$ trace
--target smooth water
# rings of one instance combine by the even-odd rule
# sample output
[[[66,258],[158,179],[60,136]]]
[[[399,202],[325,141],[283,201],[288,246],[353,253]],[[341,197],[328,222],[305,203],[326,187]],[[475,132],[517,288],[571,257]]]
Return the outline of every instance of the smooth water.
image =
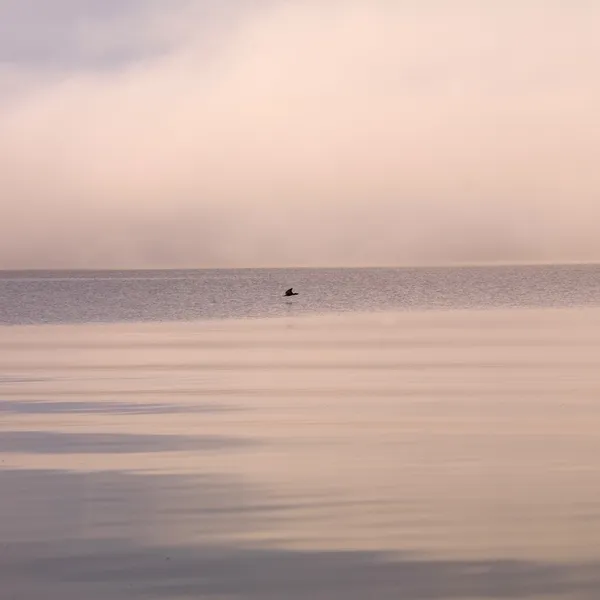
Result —
[[[485,269],[240,271],[73,274],[5,274],[0,283],[0,344],[0,598],[31,600],[171,599],[188,598],[272,600],[595,599],[600,596],[600,310],[596,308],[600,270],[595,267],[506,267]],[[302,294],[290,302],[280,295],[291,284]]]

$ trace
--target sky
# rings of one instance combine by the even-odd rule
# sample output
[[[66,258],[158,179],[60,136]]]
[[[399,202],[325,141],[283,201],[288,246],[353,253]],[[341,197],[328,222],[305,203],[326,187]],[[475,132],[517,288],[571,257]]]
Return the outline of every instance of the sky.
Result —
[[[600,110],[600,2],[593,0],[239,0],[0,0],[0,268],[121,268],[404,265],[489,262],[600,261]]]

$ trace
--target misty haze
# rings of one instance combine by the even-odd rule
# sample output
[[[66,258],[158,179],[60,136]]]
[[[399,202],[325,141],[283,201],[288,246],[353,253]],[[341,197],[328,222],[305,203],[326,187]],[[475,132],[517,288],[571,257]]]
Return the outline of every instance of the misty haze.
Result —
[[[598,230],[600,179],[596,161],[600,143],[597,109],[600,101],[600,4],[590,1],[525,0],[521,2],[338,0],[324,2],[264,0],[251,1],[55,0],[50,4],[27,0],[4,0],[0,5],[0,185],[3,213],[0,225],[0,268],[100,268],[400,265],[430,263],[594,261],[600,258]]]

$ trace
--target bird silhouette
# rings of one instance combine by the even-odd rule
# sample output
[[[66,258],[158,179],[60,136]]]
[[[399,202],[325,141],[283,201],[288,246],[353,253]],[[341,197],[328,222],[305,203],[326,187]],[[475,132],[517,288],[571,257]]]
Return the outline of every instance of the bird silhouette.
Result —
[[[293,292],[293,288],[289,288],[285,293],[284,295],[289,297],[290,296],[298,295],[298,293]]]

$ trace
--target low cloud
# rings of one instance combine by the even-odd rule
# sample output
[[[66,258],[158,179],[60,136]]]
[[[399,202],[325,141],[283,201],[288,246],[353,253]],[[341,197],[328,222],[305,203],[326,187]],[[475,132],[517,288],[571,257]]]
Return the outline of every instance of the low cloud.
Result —
[[[600,144],[597,108],[600,101],[600,44],[592,24],[600,17],[598,4],[581,0],[571,4],[534,0],[492,6],[471,0],[414,2],[375,0],[245,2],[124,3],[127,10],[97,14],[90,10],[72,21],[62,19],[66,52],[44,57],[34,48],[1,46],[0,72],[0,268],[343,265],[599,259],[600,173],[595,163]],[[21,13],[20,28],[33,26]],[[64,15],[75,4],[62,0]]]

